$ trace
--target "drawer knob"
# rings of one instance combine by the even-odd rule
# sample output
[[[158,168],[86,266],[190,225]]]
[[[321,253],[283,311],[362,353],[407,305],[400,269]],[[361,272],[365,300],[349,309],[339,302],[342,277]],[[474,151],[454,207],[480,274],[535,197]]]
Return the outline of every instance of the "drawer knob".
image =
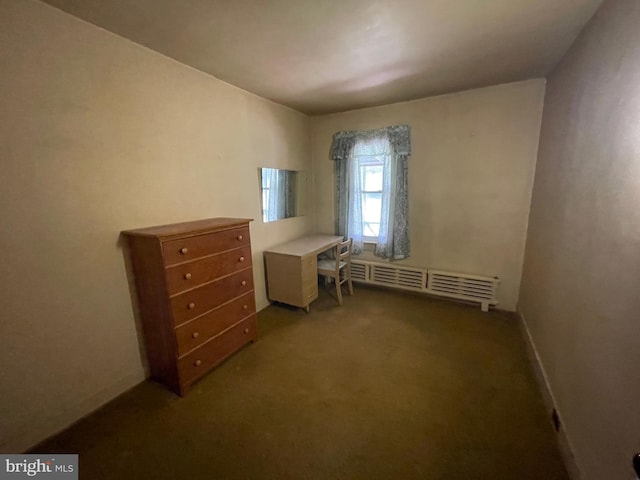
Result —
[[[180,253],[182,254],[186,254],[188,252],[188,248],[184,247],[180,249]]]
[[[184,276],[185,279],[187,280],[191,279],[192,275],[191,273],[186,273]]]
[[[245,257],[243,256],[242,255],[239,259],[240,262],[244,262],[245,261]]]
[[[243,241],[243,235],[238,235],[237,238],[237,240],[241,241],[242,239]]]
[[[243,310],[247,310],[248,308],[248,304],[247,306],[246,304],[242,306]]]
[[[197,359],[194,363],[194,366],[200,366],[202,362],[202,361],[198,359],[198,361]]]
[[[193,309],[195,308],[195,304],[196,303],[192,302],[188,304],[188,309]]]
[[[192,335],[193,338],[195,339],[199,337],[199,333],[198,332],[194,332]]]
[[[244,279],[241,283],[242,286],[245,286],[247,283]]]
[[[248,334],[249,332],[249,328],[245,328],[244,331],[245,334]]]

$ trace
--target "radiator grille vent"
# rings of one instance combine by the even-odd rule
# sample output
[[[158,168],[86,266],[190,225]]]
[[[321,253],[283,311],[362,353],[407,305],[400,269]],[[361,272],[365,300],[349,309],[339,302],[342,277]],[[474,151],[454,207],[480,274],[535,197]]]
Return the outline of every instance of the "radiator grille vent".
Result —
[[[497,277],[490,277],[480,276],[443,271],[429,270],[427,289],[429,292],[447,297],[480,302],[483,310],[488,310],[489,305],[493,305],[497,304],[496,298],[496,288],[499,281]]]
[[[358,260],[352,260],[352,277],[354,281],[374,284],[415,291],[420,291],[430,294],[480,303],[483,310],[487,311],[490,305],[497,305],[496,288],[499,282],[499,278],[493,277],[467,274],[438,270],[426,269]]]
[[[428,287],[431,291],[445,294],[460,295],[474,298],[480,300],[492,300],[494,295],[494,287],[495,281],[492,279],[483,280],[460,276],[448,273],[437,273],[431,270],[429,273],[429,283]]]
[[[351,269],[352,281],[366,281],[368,277],[368,270],[367,265],[360,263],[352,262]]]
[[[390,267],[379,265],[372,265],[372,271],[371,278],[374,283],[396,286],[408,289],[423,290],[424,280],[426,272],[399,267]]]

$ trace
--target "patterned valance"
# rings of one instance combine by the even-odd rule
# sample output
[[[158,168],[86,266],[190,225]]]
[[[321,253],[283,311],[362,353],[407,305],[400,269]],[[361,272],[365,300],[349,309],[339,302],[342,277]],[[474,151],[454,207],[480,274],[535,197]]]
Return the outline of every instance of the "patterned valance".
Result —
[[[350,154],[357,139],[364,139],[386,135],[392,148],[394,153],[398,155],[411,155],[410,128],[408,125],[395,125],[376,130],[356,131],[345,131],[334,134],[331,147],[330,154],[331,159],[335,161],[345,159]]]

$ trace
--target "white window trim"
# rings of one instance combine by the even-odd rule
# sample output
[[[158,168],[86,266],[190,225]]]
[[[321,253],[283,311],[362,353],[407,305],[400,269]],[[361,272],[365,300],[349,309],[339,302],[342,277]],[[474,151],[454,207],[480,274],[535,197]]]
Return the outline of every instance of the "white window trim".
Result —
[[[378,236],[369,236],[363,235],[362,239],[363,243],[371,244],[375,245],[378,240]],[[384,166],[384,162],[380,161],[376,161],[376,162],[361,164],[359,168],[370,166]],[[384,190],[374,191],[369,191],[362,189],[360,194],[375,193],[384,195]],[[378,157],[378,155],[359,155],[358,158],[367,158]],[[382,220],[380,217],[380,221]]]

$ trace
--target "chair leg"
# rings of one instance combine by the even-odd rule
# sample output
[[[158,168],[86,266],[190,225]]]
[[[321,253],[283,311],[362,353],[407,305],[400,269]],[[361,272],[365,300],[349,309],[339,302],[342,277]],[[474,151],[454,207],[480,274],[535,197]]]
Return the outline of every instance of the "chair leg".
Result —
[[[348,278],[348,285],[349,293],[352,297],[354,295],[353,288],[353,286],[352,281],[350,275]]]
[[[339,304],[342,305],[343,303],[343,301],[341,289],[341,284],[338,277],[338,279],[334,279],[336,286],[337,295]]]

